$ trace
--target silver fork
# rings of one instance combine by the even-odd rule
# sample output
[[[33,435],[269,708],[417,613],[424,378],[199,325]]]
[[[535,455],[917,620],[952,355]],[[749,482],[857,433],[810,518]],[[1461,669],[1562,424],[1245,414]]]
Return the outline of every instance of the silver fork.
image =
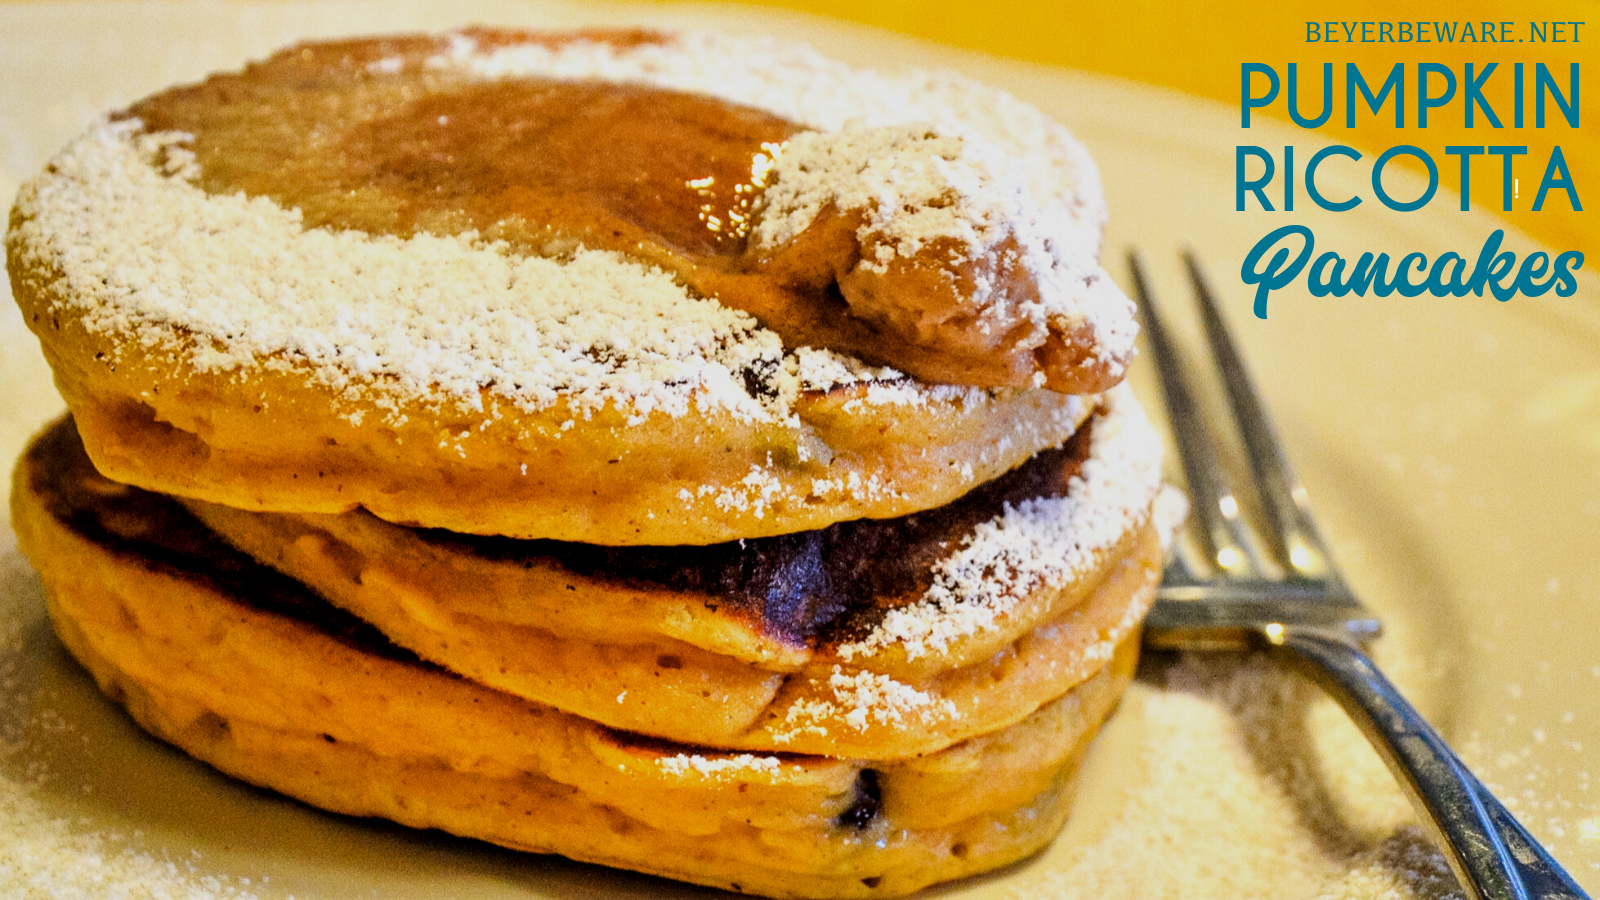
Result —
[[[1311,514],[1306,491],[1293,473],[1257,393],[1230,338],[1204,274],[1192,253],[1184,256],[1209,343],[1241,437],[1265,521],[1264,541],[1244,522],[1238,500],[1228,486],[1199,406],[1181,371],[1157,303],[1136,252],[1128,259],[1190,490],[1194,560],[1177,553],[1167,569],[1144,633],[1148,646],[1179,649],[1260,648],[1311,677],[1338,700],[1379,751],[1438,841],[1459,881],[1473,900],[1588,900],[1588,895],[1485,787],[1367,657],[1360,644],[1380,633],[1380,623],[1362,607],[1338,572]]]

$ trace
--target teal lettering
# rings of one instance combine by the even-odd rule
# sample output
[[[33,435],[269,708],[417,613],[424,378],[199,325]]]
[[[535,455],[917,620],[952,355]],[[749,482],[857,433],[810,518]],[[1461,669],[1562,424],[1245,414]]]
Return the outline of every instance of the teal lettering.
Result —
[[[1447,252],[1436,259],[1429,272],[1427,287],[1429,293],[1437,297],[1444,297],[1450,295],[1461,297],[1469,293],[1471,289],[1462,279],[1466,269],[1465,259],[1455,252]],[[1447,266],[1451,266],[1451,275],[1447,282],[1442,274]]]
[[[1241,128],[1251,128],[1250,115],[1251,109],[1267,106],[1276,98],[1280,87],[1279,77],[1274,69],[1267,65],[1259,63],[1243,63],[1241,67]],[[1268,91],[1264,97],[1257,97],[1252,94],[1251,86],[1254,74],[1265,74],[1268,79]]]
[[[1460,156],[1460,181],[1459,194],[1461,211],[1467,211],[1470,207],[1470,157],[1476,155],[1484,155],[1484,147],[1462,146],[1454,145],[1445,147],[1446,154]]]
[[[1561,147],[1558,145],[1553,147],[1552,154],[1543,177],[1532,208],[1536,212],[1541,211],[1547,191],[1552,187],[1559,187],[1565,190],[1574,211],[1581,212],[1582,206],[1570,173],[1565,162]]]
[[[1513,175],[1513,157],[1527,154],[1527,146],[1490,146],[1486,148],[1489,155],[1501,155],[1503,162],[1503,211],[1510,211],[1512,207],[1512,202],[1515,192],[1515,185]]]
[[[1544,63],[1537,63],[1535,69],[1535,128],[1545,128],[1544,120],[1545,98],[1547,92],[1552,96],[1571,128],[1579,128],[1579,63],[1570,64],[1569,92],[1563,96],[1553,77]]]
[[[1374,191],[1385,206],[1396,211],[1408,212],[1416,210],[1427,204],[1436,193],[1439,183],[1439,175],[1437,167],[1429,155],[1419,148],[1411,145],[1399,145],[1384,152],[1375,162],[1371,176],[1371,181]],[[1394,157],[1401,154],[1411,155],[1418,158],[1424,163],[1429,174],[1429,183],[1426,189],[1416,200],[1402,203],[1394,200],[1385,190],[1382,183],[1382,173],[1388,162]]]
[[[1292,283],[1310,259],[1314,246],[1314,238],[1310,229],[1300,225],[1287,225],[1268,233],[1252,248],[1243,261],[1240,272],[1243,283],[1257,286],[1253,310],[1258,318],[1266,319],[1268,297],[1271,291],[1280,289]],[[1262,258],[1283,239],[1297,234],[1304,239],[1304,246],[1293,262],[1289,262],[1290,250],[1286,247],[1279,247],[1264,267],[1260,266]]]
[[[1501,302],[1507,301],[1516,294],[1516,288],[1515,283],[1509,287],[1501,285],[1505,278],[1514,268],[1516,257],[1512,252],[1504,252],[1495,257],[1489,273],[1489,284],[1492,295]]]
[[[1497,255],[1504,238],[1504,230],[1497,229],[1489,235],[1479,253],[1473,274],[1467,283],[1467,287],[1479,297],[1483,297],[1485,286],[1489,283],[1494,265],[1497,261]],[[1515,259],[1511,253],[1500,254],[1508,259],[1506,268]]]
[[[1529,297],[1537,297],[1549,291],[1555,284],[1555,277],[1541,283],[1537,280],[1550,269],[1548,253],[1540,251],[1529,255],[1524,259],[1517,276],[1512,293],[1520,292]]]
[[[1584,254],[1578,251],[1566,251],[1557,256],[1555,263],[1555,270],[1554,279],[1557,283],[1555,291],[1558,297],[1571,297],[1576,291],[1576,281],[1569,268],[1574,269],[1581,268],[1584,261]]]
[[[1306,273],[1305,288],[1312,297],[1366,296],[1368,292],[1383,299],[1395,294],[1410,298],[1426,293],[1436,297],[1485,296],[1486,290],[1501,303],[1520,294],[1535,298],[1553,290],[1563,298],[1577,292],[1575,270],[1583,268],[1584,253],[1573,250],[1557,254],[1552,264],[1551,253],[1534,252],[1519,263],[1516,254],[1500,250],[1506,233],[1499,229],[1487,236],[1474,262],[1449,250],[1431,262],[1422,251],[1403,254],[1391,271],[1389,253],[1362,252],[1352,268],[1337,250],[1314,254],[1314,234],[1304,225],[1288,225],[1273,230],[1259,240],[1244,259],[1240,272],[1243,283],[1255,286],[1254,313],[1266,320],[1271,292],[1290,286],[1302,271]],[[1293,237],[1301,238],[1301,247],[1294,247]]]
[[[1401,280],[1401,273],[1397,270],[1392,280],[1388,274],[1390,259],[1388,253],[1378,255],[1372,271],[1372,289],[1375,296],[1382,297],[1387,297],[1394,293]]]
[[[1463,81],[1463,89],[1465,108],[1465,128],[1474,128],[1474,109],[1480,105],[1493,128],[1501,128],[1502,124],[1482,93],[1482,87],[1497,67],[1497,63],[1489,63],[1478,78],[1473,77],[1474,68],[1472,63],[1466,63]]]
[[[1411,252],[1402,257],[1397,266],[1394,279],[1389,286],[1391,290],[1396,291],[1405,297],[1413,297],[1421,295],[1426,289],[1426,281],[1416,284],[1411,283],[1407,277],[1413,265],[1421,273],[1427,271],[1427,259],[1425,255],[1419,252]]]
[[[1514,101],[1514,111],[1513,122],[1515,127],[1521,129],[1524,124],[1524,64],[1520,62],[1514,64],[1514,83],[1513,87]]]
[[[1417,115],[1418,127],[1423,128],[1428,127],[1428,109],[1444,107],[1456,94],[1457,84],[1455,75],[1447,66],[1436,63],[1423,63],[1418,65]],[[1446,80],[1446,90],[1440,97],[1430,97],[1428,91],[1429,77],[1432,73],[1442,75]]]
[[[1266,211],[1273,211],[1273,207],[1265,194],[1265,188],[1271,181],[1275,172],[1275,161],[1268,152],[1257,146],[1241,145],[1236,148],[1236,209],[1243,212],[1246,208],[1246,193],[1254,193],[1257,200]],[[1262,160],[1265,165],[1265,172],[1259,179],[1251,180],[1246,179],[1246,157],[1254,157]]]
[[[1283,175],[1284,205],[1285,211],[1294,211],[1294,145],[1284,145],[1284,171]]]
[[[1308,289],[1312,295],[1320,297],[1330,294],[1337,297],[1342,297],[1352,293],[1364,297],[1376,274],[1387,269],[1389,258],[1386,253],[1377,258],[1377,266],[1374,266],[1374,254],[1365,251],[1358,260],[1348,280],[1340,280],[1345,266],[1345,259],[1330,251],[1318,257],[1308,274]],[[1333,271],[1324,278],[1323,273],[1331,262]]]
[[[1404,64],[1396,64],[1377,95],[1373,94],[1355,63],[1347,63],[1346,78],[1346,103],[1347,109],[1346,128],[1355,128],[1355,96],[1358,89],[1365,99],[1371,112],[1378,114],[1392,90],[1395,102],[1395,128],[1404,128]]]
[[[1309,129],[1314,129],[1323,125],[1331,117],[1333,90],[1332,79],[1333,63],[1323,63],[1323,96],[1321,112],[1314,118],[1306,118],[1299,113],[1298,102],[1297,63],[1288,63],[1288,109],[1291,119],[1299,126]]]
[[[1344,265],[1344,260],[1336,253],[1330,251],[1322,254],[1313,262],[1308,272],[1307,285],[1309,293],[1315,297],[1323,297],[1331,293],[1335,296],[1344,296],[1348,291],[1338,281]],[[1330,280],[1324,280],[1323,272],[1330,263],[1335,267]]]
[[[1373,255],[1369,252],[1365,252],[1358,260],[1349,280],[1344,286],[1347,291],[1353,290],[1358,296],[1365,296],[1366,292],[1374,277],[1387,269],[1389,258],[1387,254],[1380,254],[1376,259],[1376,265]]]
[[[1317,169],[1326,158],[1333,155],[1343,156],[1359,162],[1363,155],[1349,146],[1335,145],[1318,150],[1307,164],[1304,175],[1304,180],[1307,193],[1318,206],[1329,211],[1345,211],[1353,208],[1362,202],[1362,198],[1354,196],[1344,201],[1334,202],[1325,199],[1318,188],[1315,181]]]

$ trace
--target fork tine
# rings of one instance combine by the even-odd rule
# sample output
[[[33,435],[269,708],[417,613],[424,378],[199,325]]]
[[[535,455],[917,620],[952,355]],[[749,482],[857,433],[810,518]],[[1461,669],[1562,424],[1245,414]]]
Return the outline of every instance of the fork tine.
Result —
[[[1246,452],[1270,531],[1266,537],[1273,555],[1292,575],[1339,580],[1332,559],[1311,514],[1307,492],[1292,469],[1265,408],[1230,335],[1204,271],[1193,252],[1186,250],[1183,256],[1201,311],[1209,346],[1215,358]]]
[[[1180,368],[1156,300],[1137,252],[1130,250],[1128,258],[1148,340],[1159,372],[1171,422],[1188,483],[1193,514],[1199,527],[1197,536],[1209,564],[1231,575],[1258,576],[1263,572],[1262,560],[1242,518],[1236,497],[1228,488],[1213,448],[1200,410]]]
[[[1224,577],[1194,578],[1183,567],[1171,567],[1146,620],[1145,643],[1167,649],[1262,649],[1304,671],[1330,691],[1380,751],[1445,850],[1451,869],[1473,900],[1508,900],[1533,897],[1587,900],[1587,894],[1471,774],[1442,739],[1378,671],[1359,643],[1378,634],[1379,625],[1339,578],[1311,516],[1305,490],[1292,471],[1228,333],[1203,271],[1192,253],[1184,253],[1213,356],[1244,442],[1265,515],[1271,519],[1287,577],[1238,577],[1242,570],[1220,559]],[[1253,536],[1226,490],[1197,405],[1185,381],[1139,257],[1130,250],[1129,261],[1145,320],[1147,339],[1161,375],[1170,423],[1188,474],[1197,543],[1223,553],[1250,554]]]

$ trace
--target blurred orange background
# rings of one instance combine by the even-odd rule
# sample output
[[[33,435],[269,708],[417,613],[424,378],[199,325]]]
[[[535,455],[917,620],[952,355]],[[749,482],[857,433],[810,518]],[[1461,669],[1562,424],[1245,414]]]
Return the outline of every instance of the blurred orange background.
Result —
[[[820,14],[1010,58],[1088,70],[1182,90],[1239,108],[1241,63],[1258,62],[1273,66],[1285,83],[1277,103],[1258,113],[1286,120],[1287,63],[1299,63],[1303,115],[1319,111],[1322,63],[1335,64],[1334,115],[1315,134],[1322,139],[1352,146],[1365,154],[1362,166],[1393,145],[1413,144],[1430,153],[1439,169],[1440,193],[1430,206],[1454,210],[1459,161],[1443,151],[1447,145],[1527,145],[1529,154],[1515,159],[1521,194],[1510,212],[1501,211],[1500,158],[1477,156],[1472,163],[1472,205],[1495,212],[1553,249],[1594,252],[1596,231],[1587,212],[1574,212],[1564,191],[1552,189],[1539,213],[1530,209],[1553,146],[1560,146],[1585,210],[1600,204],[1600,122],[1594,121],[1600,41],[1600,0],[1486,2],[1482,0],[1434,0],[1428,3],[1399,3],[1370,0],[1266,2],[1245,8],[1167,0],[1113,0],[1085,3],[1020,2],[992,8],[964,0],[744,0],[751,4]],[[1306,43],[1307,21],[1511,21],[1523,43]],[[1473,63],[1479,76],[1487,62],[1500,64],[1484,89],[1505,128],[1488,128],[1480,110],[1476,129],[1465,129],[1461,86],[1449,105],[1431,112],[1428,129],[1416,128],[1416,62],[1444,63],[1461,80],[1464,63]],[[1396,130],[1390,105],[1379,115],[1368,113],[1359,96],[1355,129],[1344,128],[1344,63],[1357,63],[1366,81],[1376,90],[1396,63],[1406,63],[1406,129]],[[1532,90],[1536,62],[1546,63],[1565,94],[1572,62],[1580,63],[1579,130],[1571,129],[1554,104],[1547,103],[1545,129],[1534,129]],[[1527,43],[1528,22],[1579,21],[1578,41],[1562,43]],[[1511,66],[1527,62],[1527,127],[1511,128]],[[1241,129],[1240,144],[1260,144]],[[1436,79],[1431,90],[1438,95],[1443,85]]]

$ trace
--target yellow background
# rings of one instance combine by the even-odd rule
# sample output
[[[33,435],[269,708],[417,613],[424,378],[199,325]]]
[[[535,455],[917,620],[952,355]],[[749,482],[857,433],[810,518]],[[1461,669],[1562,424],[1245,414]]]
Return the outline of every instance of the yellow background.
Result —
[[[1006,57],[1083,69],[1178,89],[1239,107],[1241,62],[1260,62],[1274,67],[1286,83],[1287,62],[1296,62],[1313,87],[1320,87],[1321,63],[1335,64],[1335,113],[1316,134],[1329,141],[1351,145],[1366,154],[1363,165],[1396,144],[1415,144],[1431,154],[1440,170],[1440,194],[1429,207],[1454,208],[1459,163],[1443,152],[1446,145],[1528,145],[1529,153],[1515,162],[1522,189],[1511,213],[1501,212],[1499,157],[1476,157],[1473,167],[1473,206],[1495,212],[1556,250],[1578,249],[1594,257],[1595,229],[1587,212],[1572,212],[1564,192],[1553,189],[1538,214],[1530,210],[1552,146],[1560,145],[1586,211],[1600,205],[1600,125],[1594,103],[1600,92],[1600,1],[1452,0],[1404,3],[1351,0],[1344,2],[1254,2],[1246,10],[1221,4],[1164,0],[1099,0],[1076,3],[1023,2],[995,6],[959,0],[748,0],[752,4],[821,14]],[[1509,104],[1493,103],[1506,128],[1464,128],[1460,87],[1449,106],[1431,113],[1429,129],[1415,128],[1415,68],[1418,61],[1447,64],[1460,80],[1463,62],[1501,64],[1488,85],[1509,88],[1512,62],[1547,63],[1565,92],[1570,62],[1582,64],[1579,130],[1570,129],[1552,104],[1547,109],[1546,129],[1511,129]],[[1396,21],[1514,21],[1517,37],[1525,36],[1528,21],[1584,21],[1577,43],[1305,44],[1306,21]],[[1407,63],[1407,129],[1396,131],[1389,105],[1380,118],[1358,108],[1356,129],[1343,126],[1343,63],[1355,62],[1375,89],[1395,63]],[[1303,114],[1319,110],[1321,98],[1302,82]],[[1527,126],[1533,124],[1532,65],[1528,66]],[[1288,120],[1282,95],[1266,114]],[[1258,143],[1242,130],[1240,143]]]

